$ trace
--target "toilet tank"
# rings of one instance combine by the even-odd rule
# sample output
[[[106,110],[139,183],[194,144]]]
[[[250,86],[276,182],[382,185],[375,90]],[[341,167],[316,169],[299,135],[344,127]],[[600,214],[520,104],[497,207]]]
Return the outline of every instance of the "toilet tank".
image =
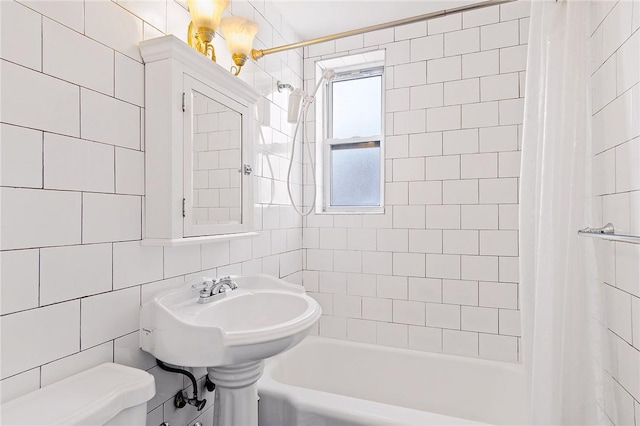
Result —
[[[155,385],[153,376],[141,370],[113,363],[105,363],[64,379],[5,403],[0,408],[0,424],[14,426],[41,425],[142,426],[146,424],[146,404],[155,394]]]

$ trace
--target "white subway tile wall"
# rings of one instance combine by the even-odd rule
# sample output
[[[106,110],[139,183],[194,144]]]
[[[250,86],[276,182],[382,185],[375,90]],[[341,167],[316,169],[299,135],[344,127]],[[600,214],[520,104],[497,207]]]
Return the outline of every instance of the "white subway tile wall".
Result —
[[[187,386],[180,376],[159,371],[152,357],[138,349],[139,305],[154,295],[202,275],[215,276],[230,273],[266,272],[302,284],[302,222],[289,205],[285,185],[287,157],[278,147],[290,140],[292,129],[286,121],[287,96],[277,93],[275,81],[283,79],[297,88],[302,85],[302,50],[281,53],[244,67],[241,77],[261,93],[259,106],[262,134],[253,158],[256,183],[255,223],[260,237],[240,241],[175,248],[141,246],[144,185],[144,68],[137,45],[140,40],[172,33],[185,40],[189,16],[185,1],[38,1],[0,1],[1,14],[2,122],[0,131],[2,203],[1,283],[2,345],[1,369],[3,402],[102,362],[113,361],[148,370],[156,377],[157,395],[148,405],[150,423],[190,424],[198,418],[207,422],[213,411],[177,410],[172,408],[174,393]],[[269,2],[233,2],[232,12],[260,21],[258,48],[300,40]],[[336,313],[348,317],[361,318],[360,295],[347,295],[336,304]],[[333,268],[333,249],[346,248],[346,233],[328,231],[321,240],[331,248],[325,251]],[[227,67],[231,61],[221,38],[215,40],[220,65]],[[344,338],[346,324],[324,324],[327,329]],[[337,256],[335,265],[348,271],[352,258]],[[329,276],[321,282],[324,289],[337,282]],[[301,193],[300,178],[294,178],[296,193]],[[201,388],[205,371],[196,371]],[[300,165],[295,166],[294,176],[300,176]]]
[[[255,221],[259,235],[252,240],[178,248],[141,247],[144,185],[144,68],[136,43],[171,32],[183,40],[189,19],[184,0],[50,2],[21,0],[1,2],[2,107],[0,144],[2,199],[2,354],[0,367],[3,402],[101,362],[114,361],[150,371],[156,377],[157,394],[148,405],[148,424],[208,421],[213,411],[173,410],[172,396],[186,385],[180,377],[158,370],[152,357],[138,349],[138,307],[157,293],[183,284],[200,275],[264,272],[301,284],[322,305],[324,315],[313,332],[327,337],[515,362],[520,358],[520,313],[518,309],[518,181],[530,3],[521,1],[333,41],[300,50],[269,56],[245,68],[240,77],[260,90],[261,137],[255,155]],[[286,121],[286,96],[275,92],[275,82],[286,76],[292,85],[313,84],[315,61],[358,52],[362,49],[386,49],[386,213],[357,215],[312,215],[302,221],[287,203],[286,184],[287,157],[278,148],[289,141],[292,129]],[[639,53],[640,1],[594,1],[592,31],[595,189],[602,202],[603,223],[614,219],[619,229],[640,234],[640,76]],[[604,243],[603,277],[614,366],[607,384],[606,410],[613,424],[640,424],[640,281],[637,248],[623,244]],[[255,19],[261,26],[255,45],[263,48],[299,39],[268,1],[233,2],[231,12]],[[229,65],[225,45],[215,39],[222,66]],[[293,190],[300,201],[304,187],[296,180]],[[38,334],[32,339],[24,339],[25,326]]]
[[[313,85],[315,61],[357,53],[364,46],[386,50],[386,148],[385,214],[377,215],[311,215],[306,219],[303,234],[305,258],[304,286],[322,304],[324,316],[318,331],[320,335],[358,341],[515,362],[519,361],[520,321],[518,306],[518,220],[519,136],[523,118],[523,95],[521,83],[526,67],[529,2],[523,1],[394,28],[383,32],[361,36],[311,47],[305,53],[305,83]]]
[[[619,233],[639,235],[640,197],[640,0],[614,2],[594,1],[592,5],[591,39],[592,69],[592,100],[594,167],[594,191],[601,207],[598,220],[602,223],[612,222]],[[601,266],[600,277],[603,286],[604,310],[608,335],[607,339],[611,365],[605,368],[605,411],[611,423],[617,425],[640,425],[640,246],[629,244],[602,241],[596,246]],[[501,316],[501,327],[508,327]]]

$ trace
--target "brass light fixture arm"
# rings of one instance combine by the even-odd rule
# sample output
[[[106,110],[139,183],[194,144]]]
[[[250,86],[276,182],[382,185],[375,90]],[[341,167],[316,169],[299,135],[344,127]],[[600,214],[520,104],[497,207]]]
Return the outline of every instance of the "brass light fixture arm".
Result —
[[[200,33],[191,21],[188,28],[187,40],[189,45],[215,62],[216,60],[215,49],[211,41],[215,33],[211,31],[212,32],[206,32]]]
[[[243,53],[234,53],[233,55],[232,53],[232,58],[235,64],[235,65],[231,67],[231,72],[236,76],[238,76],[247,59],[247,56]]]
[[[303,47],[324,42],[388,28],[432,19],[446,16],[450,14],[479,9],[488,7],[512,2],[518,0],[486,0],[481,2],[477,3],[425,14],[361,28],[333,34],[299,42],[284,45],[266,49],[252,49],[251,56],[255,61],[266,55]]]
[[[216,62],[215,48],[214,48],[213,44],[209,43],[204,43],[205,47],[205,55],[211,58],[213,60],[212,61]]]

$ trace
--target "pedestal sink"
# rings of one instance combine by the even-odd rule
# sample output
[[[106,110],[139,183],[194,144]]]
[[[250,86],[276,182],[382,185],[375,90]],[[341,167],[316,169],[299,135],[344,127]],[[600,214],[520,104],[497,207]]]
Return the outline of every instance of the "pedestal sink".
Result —
[[[199,303],[199,292],[189,285],[160,294],[142,306],[140,324],[141,348],[163,362],[186,367],[208,367],[209,378],[216,384],[215,409],[215,425],[257,425],[257,382],[263,371],[263,360],[293,347],[303,339],[321,315],[321,309],[317,302],[305,294],[304,288],[267,275],[253,275],[232,277],[238,288],[214,297],[208,303]]]

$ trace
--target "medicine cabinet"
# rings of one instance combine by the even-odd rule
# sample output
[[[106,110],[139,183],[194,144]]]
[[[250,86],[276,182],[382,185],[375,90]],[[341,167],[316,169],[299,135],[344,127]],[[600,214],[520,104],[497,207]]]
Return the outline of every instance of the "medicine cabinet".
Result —
[[[256,133],[255,108],[259,95],[253,88],[172,35],[141,42],[140,49],[145,65],[145,203],[143,245],[177,245],[218,241],[251,236],[253,211],[251,166],[253,141]]]

